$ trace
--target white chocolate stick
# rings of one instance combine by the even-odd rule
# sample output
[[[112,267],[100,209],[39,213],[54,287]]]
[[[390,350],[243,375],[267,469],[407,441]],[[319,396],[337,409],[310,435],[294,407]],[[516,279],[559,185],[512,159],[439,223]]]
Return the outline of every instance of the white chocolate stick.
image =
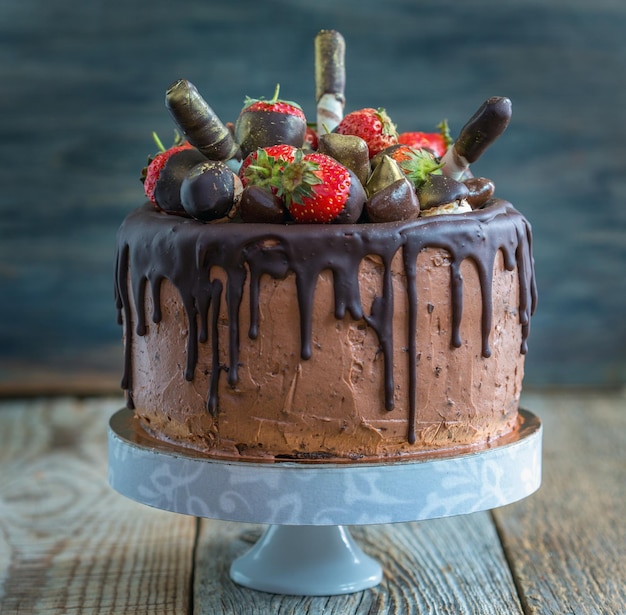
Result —
[[[504,97],[492,97],[486,100],[460,131],[458,138],[448,149],[441,160],[443,164],[442,173],[454,179],[461,179],[468,169],[471,163],[475,162],[494,141],[504,132],[511,118],[511,101]]]
[[[317,130],[318,134],[332,131],[340,122],[343,118],[343,113],[345,105],[345,42],[341,34],[333,30],[321,30],[315,38],[315,72],[317,115]]]

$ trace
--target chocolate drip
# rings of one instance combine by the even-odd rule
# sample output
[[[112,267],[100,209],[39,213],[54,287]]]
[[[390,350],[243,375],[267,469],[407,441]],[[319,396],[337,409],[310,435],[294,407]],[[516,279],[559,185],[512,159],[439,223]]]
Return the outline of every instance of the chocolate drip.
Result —
[[[152,289],[154,323],[161,321],[160,285],[166,278],[177,288],[189,323],[185,379],[194,379],[199,343],[211,342],[212,362],[206,409],[216,418],[219,413],[218,384],[221,371],[228,371],[228,384],[235,386],[238,380],[240,331],[239,320],[245,283],[249,283],[250,339],[256,339],[259,333],[259,288],[262,275],[281,280],[292,272],[295,276],[300,317],[301,357],[305,360],[312,356],[313,314],[316,282],[323,269],[332,271],[334,287],[334,316],[342,320],[348,313],[355,320],[363,319],[376,331],[384,361],[384,405],[388,411],[394,408],[393,337],[394,305],[391,262],[401,249],[406,279],[408,302],[408,335],[409,399],[407,440],[416,442],[417,400],[417,362],[416,338],[418,329],[416,262],[420,252],[428,247],[446,250],[450,259],[452,322],[451,345],[461,347],[460,329],[463,313],[463,281],[460,265],[468,258],[477,265],[482,297],[481,337],[483,357],[490,357],[489,337],[492,325],[492,286],[495,255],[502,251],[505,269],[512,271],[517,267],[519,279],[519,316],[522,335],[521,353],[526,353],[530,322],[537,298],[533,267],[530,224],[507,202],[495,199],[473,213],[382,224],[337,225],[201,224],[193,220],[164,215],[148,204],[130,214],[119,230],[115,296],[119,322],[125,324],[126,344],[122,384],[132,408],[131,346],[133,333],[140,336],[146,333],[144,301],[147,283]],[[379,255],[384,267],[382,295],[375,297],[368,315],[361,302],[358,273],[361,261],[369,255]],[[218,318],[224,289],[220,279],[209,279],[212,268],[221,268],[226,274],[225,296],[229,330],[229,366],[219,365]],[[137,322],[132,333],[130,287],[133,293]]]

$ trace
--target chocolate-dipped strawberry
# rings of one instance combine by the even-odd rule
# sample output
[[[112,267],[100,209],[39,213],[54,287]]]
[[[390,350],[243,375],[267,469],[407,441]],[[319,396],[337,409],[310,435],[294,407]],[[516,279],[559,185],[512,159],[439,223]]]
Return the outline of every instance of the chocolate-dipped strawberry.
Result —
[[[242,154],[245,157],[256,149],[278,144],[288,144],[298,148],[303,147],[307,125],[306,118],[300,106],[295,103],[278,99],[279,86],[277,86],[273,97],[270,101],[259,99],[246,99],[245,104],[236,121],[234,130],[235,138],[240,146]]]
[[[350,178],[350,188],[348,196],[341,211],[333,221],[334,224],[354,224],[358,222],[362,215],[367,198],[367,195],[361,182],[352,169],[347,168]]]
[[[445,175],[432,174],[416,189],[420,204],[421,215],[426,216],[448,214],[465,213],[471,211],[471,207],[467,201],[469,190],[465,184]]]
[[[446,152],[442,158],[443,168],[443,174],[458,179],[462,178],[468,167],[480,157],[484,152],[504,131],[508,125],[511,117],[512,109],[511,101],[505,97],[492,97],[487,99],[463,127],[454,143]]]
[[[239,178],[223,161],[207,160],[192,168],[184,179],[180,188],[181,202],[186,212],[195,219],[206,222],[223,218],[228,215],[240,199],[243,188]]]
[[[196,165],[206,160],[205,156],[187,142],[182,143],[178,140],[175,145],[167,149],[162,144],[155,133],[152,134],[160,150],[154,157],[149,159],[149,165],[141,171],[145,194],[156,208],[170,214],[187,215],[180,200],[180,190],[182,182],[189,171]]]
[[[286,222],[288,218],[288,213],[281,198],[278,197],[269,190],[253,184],[249,184],[243,190],[239,204],[239,214],[243,222],[248,223],[269,223],[278,224]]]
[[[367,182],[370,172],[369,150],[366,142],[361,138],[355,135],[344,135],[336,133],[328,133],[319,135],[318,144],[318,151],[326,154],[334,158],[346,167],[354,172],[358,179],[363,185]]]
[[[362,206],[364,201],[363,189],[355,175],[330,156],[317,152],[305,155],[300,150],[293,163],[286,165],[280,180],[278,196],[283,198],[291,216],[297,223],[329,223],[334,221],[346,207],[349,212],[353,211],[352,199]]]
[[[183,133],[188,141],[204,154],[207,158],[215,160],[227,160],[238,156],[238,148],[229,129],[223,124],[212,109],[201,96],[195,86],[187,80],[180,79],[172,84],[166,92],[166,106],[172,117]]]
[[[379,223],[408,220],[417,218],[420,212],[420,204],[413,185],[406,177],[402,177],[374,193],[367,201],[365,207],[367,218],[370,222]]]
[[[480,177],[473,177],[464,180],[463,182],[468,189],[467,201],[473,209],[477,209],[483,206],[493,195],[495,191],[495,187],[494,182],[486,178]]]

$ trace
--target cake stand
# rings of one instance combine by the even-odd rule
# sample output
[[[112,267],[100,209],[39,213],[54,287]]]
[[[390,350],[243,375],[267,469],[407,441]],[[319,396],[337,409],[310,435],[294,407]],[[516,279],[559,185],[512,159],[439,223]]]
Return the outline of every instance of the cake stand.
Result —
[[[346,526],[414,521],[471,513],[498,507],[522,499],[537,490],[541,481],[541,451],[542,429],[540,420],[530,412],[520,410],[520,427],[514,434],[497,440],[493,445],[464,452],[429,454],[410,461],[348,464],[285,462],[263,463],[214,460],[193,451],[166,444],[149,437],[136,424],[131,411],[124,409],[114,414],[109,424],[109,482],[113,488],[128,498],[160,509],[207,518],[270,525],[265,533],[251,549],[232,563],[230,573],[232,580],[243,586],[272,593],[302,595],[331,595],[351,593],[377,585],[383,576],[380,564],[365,554],[353,540]]]

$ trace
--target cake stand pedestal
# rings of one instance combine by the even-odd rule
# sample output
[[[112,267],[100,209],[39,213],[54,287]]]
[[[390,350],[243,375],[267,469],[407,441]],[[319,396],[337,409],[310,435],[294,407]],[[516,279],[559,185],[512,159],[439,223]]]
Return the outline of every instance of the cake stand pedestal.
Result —
[[[265,534],[248,552],[231,563],[230,576],[236,583],[255,589],[275,593],[301,595],[333,595],[355,592],[377,585],[382,577],[381,565],[363,552],[353,540],[346,526],[414,521],[469,513],[495,508],[522,499],[537,490],[541,481],[541,451],[542,429],[540,420],[530,412],[520,411],[520,429],[484,448],[423,455],[410,461],[344,464],[293,462],[236,462],[210,459],[198,453],[155,440],[137,426],[131,411],[124,409],[114,414],[109,424],[109,482],[114,489],[130,499],[164,510],[208,518],[270,525]]]

